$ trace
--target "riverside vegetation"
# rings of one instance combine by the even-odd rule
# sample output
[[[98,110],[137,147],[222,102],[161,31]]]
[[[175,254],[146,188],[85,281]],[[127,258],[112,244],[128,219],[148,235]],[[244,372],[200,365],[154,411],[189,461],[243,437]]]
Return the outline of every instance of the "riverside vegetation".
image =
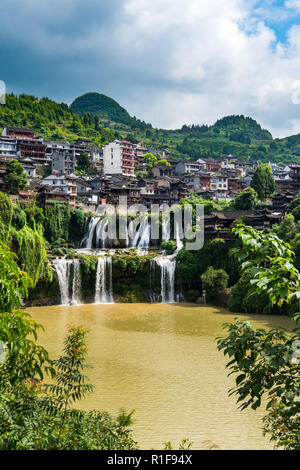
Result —
[[[80,245],[89,224],[89,215],[60,203],[50,203],[42,208],[35,203],[23,207],[13,206],[8,195],[0,193],[0,240],[9,246],[11,250],[17,254],[20,268],[29,274],[31,280],[28,302],[38,304],[44,299],[51,304],[58,303],[60,294],[57,276],[51,264],[51,259],[58,258],[79,259],[82,282],[82,299],[89,301],[93,298],[96,278],[98,256],[79,253],[71,247]],[[182,293],[188,301],[195,302],[201,295],[204,287],[210,300],[215,300],[219,291],[231,288],[228,307],[234,312],[257,313],[271,313],[288,314],[298,309],[294,303],[280,307],[271,303],[265,292],[258,293],[246,296],[251,280],[250,270],[242,270],[239,261],[230,255],[230,250],[240,245],[238,237],[232,236],[230,240],[225,241],[219,238],[206,240],[202,250],[192,252],[183,248],[176,254],[175,288]],[[120,249],[121,242],[115,239],[112,246],[115,250],[112,259],[112,277],[114,294],[119,302],[149,301],[149,278],[152,271],[153,276],[151,288],[157,296],[160,290],[159,270],[151,271],[152,260],[157,256],[157,248],[162,249],[170,256],[176,248],[176,242],[172,240],[163,242],[156,247],[150,248],[149,253],[140,255],[134,250]],[[300,211],[300,196],[290,204],[287,215],[280,226],[274,226],[273,231],[284,241],[289,243],[295,255],[294,260],[297,269],[300,264],[300,243],[299,239]],[[192,197],[181,202],[181,206],[189,202],[194,208],[197,203],[204,203],[206,214],[218,208],[225,208],[224,204]],[[240,204],[241,195],[231,202],[228,209]],[[248,203],[252,204],[252,193],[246,195]]]
[[[0,340],[7,345],[7,360],[0,367],[0,386],[1,390],[0,409],[0,447],[4,449],[131,449],[137,448],[130,431],[132,415],[123,412],[115,419],[106,413],[74,411],[74,403],[92,390],[84,374],[86,351],[84,330],[76,327],[70,329],[62,357],[56,361],[51,360],[47,351],[36,344],[39,326],[19,309],[29,292],[32,300],[37,293],[53,291],[54,297],[59,293],[50,259],[60,254],[79,259],[83,274],[83,289],[89,297],[88,287],[96,274],[96,257],[81,255],[67,247],[67,243],[75,243],[81,240],[86,230],[86,215],[63,204],[52,203],[42,208],[35,204],[25,207],[13,206],[8,195],[0,194],[0,232],[1,238],[0,261]],[[200,252],[190,252],[182,248],[177,255],[178,269],[177,276],[188,300],[195,301],[205,287],[210,300],[215,301],[218,292],[228,285],[232,287],[229,305],[233,311],[288,314],[299,321],[300,275],[298,270],[299,262],[299,217],[300,197],[290,204],[289,213],[280,226],[276,227],[269,233],[258,232],[237,222],[233,228],[232,240],[228,242],[220,239],[208,240]],[[291,334],[278,328],[268,331],[253,329],[250,323],[237,322],[227,325],[229,336],[219,340],[218,348],[231,358],[228,365],[233,373],[239,373],[234,391],[243,408],[250,406],[255,409],[260,406],[262,397],[267,394],[269,412],[264,421],[265,431],[279,448],[299,449],[299,368],[297,342],[300,334],[296,330]],[[139,256],[136,251],[129,252],[117,250],[113,258],[116,279],[115,288],[124,302],[144,301],[146,287],[139,278],[145,276],[154,254]],[[55,381],[50,386],[44,385],[47,374]],[[206,201],[206,211],[210,211],[215,203]],[[171,253],[176,247],[170,244],[164,248]],[[234,249],[236,256],[231,256]]]

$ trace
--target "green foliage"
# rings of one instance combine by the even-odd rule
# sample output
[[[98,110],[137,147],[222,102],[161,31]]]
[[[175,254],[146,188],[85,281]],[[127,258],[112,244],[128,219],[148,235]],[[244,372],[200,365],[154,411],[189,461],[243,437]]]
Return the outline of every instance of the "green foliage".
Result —
[[[6,194],[0,192],[0,242],[8,243],[10,238],[11,227],[13,212],[13,206],[11,200],[11,198]]]
[[[7,165],[5,179],[8,184],[9,192],[13,194],[18,194],[20,190],[25,188],[28,182],[28,178],[25,172],[24,173],[24,168],[22,164],[17,160],[11,160]]]
[[[225,289],[227,287],[229,278],[228,274],[224,270],[220,269],[217,270],[210,266],[201,277],[202,284],[203,290],[205,290],[207,294],[207,299],[211,300],[215,297],[218,292]]]
[[[202,294],[200,290],[189,290],[186,296],[188,301],[191,302],[196,302],[196,301],[201,295]]]
[[[261,164],[256,169],[251,182],[251,186],[256,192],[260,200],[264,200],[271,196],[274,192],[276,188],[276,184],[272,175],[272,170],[269,164]]]
[[[48,241],[52,243],[60,239],[66,242],[69,238],[69,227],[71,219],[71,210],[68,204],[53,202],[55,203],[48,203],[45,207],[45,236]]]
[[[0,312],[11,312],[15,308],[19,308],[22,302],[23,298],[27,297],[30,280],[26,272],[21,271],[16,262],[17,258],[15,254],[9,251],[8,247],[2,243],[0,243]]]
[[[82,240],[83,237],[85,233],[85,225],[86,217],[83,211],[79,209],[71,209],[71,214],[68,239],[73,241],[77,241]]]
[[[296,268],[300,271],[300,233],[297,233],[295,237],[291,242],[291,247],[293,251],[295,254],[295,264]]]
[[[5,363],[0,368],[0,388],[5,383],[9,383],[10,387],[29,379],[36,380],[42,380],[47,373],[55,374],[47,351],[42,347],[36,344],[39,331],[43,329],[41,325],[33,321],[27,313],[20,311],[11,311],[7,313],[3,311],[0,314],[0,339],[6,345],[7,351],[7,355]],[[10,282],[9,278],[6,279]]]
[[[259,293],[266,292],[273,305],[277,304],[280,308],[283,304],[289,304],[293,302],[299,302],[300,296],[300,272],[294,267],[293,260],[294,255],[289,245],[278,238],[276,234],[259,232],[250,227],[238,225],[231,230],[239,237],[243,245],[232,252],[242,263],[242,271],[250,270],[252,276],[250,293],[255,291]]]
[[[178,253],[177,258],[180,276],[182,279],[184,286],[189,289],[199,289],[201,276],[207,269],[210,266],[216,269],[223,269],[228,273],[230,280],[230,284],[236,283],[239,277],[238,264],[234,257],[229,255],[231,244],[220,238],[205,241],[204,246],[200,251],[190,251],[183,249]]]
[[[96,276],[97,264],[98,259],[94,256],[79,256],[80,262],[82,278],[82,294],[83,298],[87,298],[94,295],[95,287]]]
[[[267,293],[262,293],[252,292],[251,295],[248,295],[249,291],[251,291],[251,285],[252,275],[250,271],[245,271],[242,275],[239,281],[232,287],[230,296],[228,304],[229,309],[234,312],[245,313],[255,313],[260,314],[271,313],[272,306],[269,299]]]
[[[81,171],[87,172],[90,168],[92,163],[89,154],[86,152],[81,152],[79,156],[77,158],[77,168],[80,172]]]
[[[254,210],[258,202],[258,196],[256,192],[253,188],[249,187],[243,191],[231,202],[231,206],[233,210]]]
[[[34,230],[26,225],[20,230],[12,229],[13,238],[12,243],[18,255],[20,266],[30,277],[32,282],[32,287],[35,287],[38,281],[52,281],[52,273],[49,264],[45,245],[45,241],[40,230]]]
[[[117,133],[105,128],[93,119],[88,119],[76,115],[65,103],[59,104],[47,98],[37,99],[36,97],[22,94],[18,96],[11,94],[6,94],[6,106],[0,107],[0,127],[8,126],[19,127],[27,127],[33,129],[37,134],[48,140],[58,140],[69,141],[74,143],[80,138],[88,138],[96,145],[104,145],[118,137]]]
[[[171,255],[175,252],[177,247],[177,243],[175,241],[171,240],[166,240],[161,243],[161,249],[165,251],[167,255]]]
[[[19,230],[23,229],[23,228],[26,224],[26,214],[19,206],[15,206],[14,208],[12,222],[13,227]]]
[[[86,331],[79,327],[71,327],[64,343],[64,355],[55,362],[50,361],[47,351],[36,345],[37,331],[41,327],[19,312],[0,319],[0,338],[6,342],[8,351],[7,360],[0,368],[0,450],[129,450],[137,447],[131,436],[130,426],[132,422],[132,413],[126,414],[122,409],[116,420],[104,412],[93,411],[87,412],[77,410],[73,408],[74,403],[93,390],[82,370],[87,367],[85,363],[86,352]],[[45,372],[55,378],[55,383],[47,386],[41,385]]]
[[[228,337],[218,339],[218,349],[231,359],[227,366],[231,372],[236,375],[236,386],[229,392],[238,396],[238,402],[242,410],[250,406],[255,410],[261,406],[262,398],[266,396],[268,414],[264,419],[264,432],[270,435],[270,439],[279,447],[289,450],[300,450],[300,403],[299,399],[300,389],[300,372],[299,361],[295,358],[300,355],[296,345],[300,337],[299,333],[289,334],[284,330],[279,328],[266,331],[262,329],[257,330],[252,327],[251,323],[238,320],[224,326],[228,331]]]
[[[268,331],[254,329],[250,323],[237,320],[232,324],[225,325],[229,333],[227,337],[218,339],[218,349],[223,350],[224,354],[229,356],[230,361],[226,366],[235,374],[240,373],[236,379],[236,387],[231,390],[231,394],[236,394],[243,410],[249,406],[255,409],[261,406],[263,396],[266,396],[268,415],[264,417],[264,431],[277,446],[289,450],[300,449],[300,381],[299,350],[300,338],[299,329],[294,330],[294,334],[289,334],[283,328],[278,328]],[[267,295],[273,305],[289,305],[292,301],[299,304],[300,292],[300,274],[293,264],[293,254],[289,246],[272,233],[265,234],[241,225],[234,228],[233,232],[242,240],[242,246],[234,252],[243,263],[241,268],[251,275],[252,290],[259,295]],[[295,314],[294,319],[299,322],[299,314]]]
[[[295,236],[297,232],[297,227],[295,221],[295,219],[292,213],[286,215],[278,228],[272,229],[275,231],[279,238],[286,242],[291,242],[291,241]]]
[[[158,162],[158,158],[156,156],[149,152],[144,157],[143,162],[146,163],[148,169],[150,169],[156,166]]]
[[[132,128],[140,128],[142,129],[151,128],[151,125],[147,125],[143,122],[131,117],[127,111],[123,108],[114,100],[102,94],[96,93],[88,93],[80,97],[79,97],[72,103],[71,108],[74,112],[82,115],[89,113],[92,115],[97,115],[101,120],[115,123],[124,124]]]
[[[288,208],[288,212],[292,214],[294,217],[296,222],[300,221],[300,195],[299,195],[289,204]]]

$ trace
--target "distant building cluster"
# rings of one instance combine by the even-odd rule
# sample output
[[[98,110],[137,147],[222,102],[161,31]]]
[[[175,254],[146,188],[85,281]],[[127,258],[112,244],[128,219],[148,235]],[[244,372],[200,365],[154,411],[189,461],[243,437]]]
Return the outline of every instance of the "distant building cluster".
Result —
[[[193,194],[209,199],[230,201],[249,186],[258,162],[242,161],[229,154],[225,159],[206,158],[195,161],[172,159],[171,153],[166,149],[147,148],[140,143],[136,144],[128,141],[115,140],[102,148],[96,147],[89,139],[79,139],[74,143],[44,140],[29,129],[5,127],[0,138],[0,191],[7,191],[5,176],[7,163],[14,158],[22,164],[29,179],[28,187],[11,197],[16,201],[28,203],[35,197],[43,203],[50,201],[67,202],[71,207],[94,211],[104,203],[117,204],[120,196],[127,196],[129,204],[140,203],[148,207],[152,204],[173,204]],[[283,167],[271,162],[274,178],[277,185],[277,194],[273,199],[274,207],[284,209],[292,196],[300,192],[300,164],[296,163]],[[228,211],[221,221],[220,215],[213,214],[206,218],[206,231],[214,231],[230,222],[232,216]],[[88,157],[93,171],[77,172],[79,159],[83,155]],[[159,162],[150,169],[143,159],[149,153],[156,155]],[[262,213],[252,214],[258,225],[262,222]],[[269,220],[265,213],[264,223]]]

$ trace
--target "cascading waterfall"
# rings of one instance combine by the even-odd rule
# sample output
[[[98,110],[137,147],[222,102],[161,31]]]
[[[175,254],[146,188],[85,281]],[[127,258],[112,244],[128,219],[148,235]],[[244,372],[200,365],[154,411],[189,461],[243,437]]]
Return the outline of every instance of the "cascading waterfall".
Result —
[[[102,218],[98,217],[93,217],[90,221],[87,232],[84,238],[81,243],[81,247],[87,249],[100,248],[104,249],[108,248],[109,237],[108,232],[109,222],[107,217]]]
[[[175,278],[176,262],[176,258],[172,259],[168,257],[159,257],[155,259],[157,264],[160,268],[161,272],[161,303],[175,303]]]
[[[147,216],[143,218],[138,229],[135,234],[136,225],[136,221],[132,220],[129,225],[129,231],[128,229],[129,237],[129,247],[137,249],[138,254],[148,253],[150,244],[151,228],[149,221]]]
[[[80,261],[78,260],[73,260],[72,264],[73,268],[73,277],[72,290],[72,294],[71,305],[81,305],[81,274]]]
[[[177,247],[174,253],[168,256],[164,255],[157,257],[152,261],[150,269],[154,273],[157,265],[160,269],[161,273],[161,286],[160,303],[174,303],[182,298],[182,293],[175,293],[175,275],[177,262],[176,259],[178,252],[182,249],[183,245],[182,239],[182,231],[181,226],[177,223],[175,223],[174,230],[174,238],[176,239]],[[163,224],[163,236],[168,234],[169,230],[168,222]],[[151,302],[155,301],[156,296],[154,294],[150,294],[150,298]],[[152,274],[150,274],[150,279],[152,278]]]
[[[109,304],[114,303],[113,297],[112,278],[112,257],[106,257],[102,256],[98,258],[97,272],[96,275],[95,298],[95,304]]]
[[[61,299],[61,305],[65,306],[74,305],[81,305],[81,279],[80,264],[78,260],[57,259],[53,261],[53,265],[56,271],[58,279],[60,289]],[[72,287],[70,296],[70,283],[72,274],[73,276]]]

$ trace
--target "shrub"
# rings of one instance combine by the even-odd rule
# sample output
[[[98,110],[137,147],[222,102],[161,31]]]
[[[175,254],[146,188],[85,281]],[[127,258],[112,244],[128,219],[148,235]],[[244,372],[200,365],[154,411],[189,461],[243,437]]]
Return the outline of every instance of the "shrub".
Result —
[[[175,251],[177,247],[177,243],[174,241],[170,240],[168,241],[163,241],[161,244],[161,249],[165,251],[167,255],[172,255]]]
[[[203,290],[206,290],[208,300],[212,300],[214,298],[218,291],[225,289],[227,287],[229,278],[228,274],[222,269],[215,270],[211,265],[201,277],[202,284]]]

